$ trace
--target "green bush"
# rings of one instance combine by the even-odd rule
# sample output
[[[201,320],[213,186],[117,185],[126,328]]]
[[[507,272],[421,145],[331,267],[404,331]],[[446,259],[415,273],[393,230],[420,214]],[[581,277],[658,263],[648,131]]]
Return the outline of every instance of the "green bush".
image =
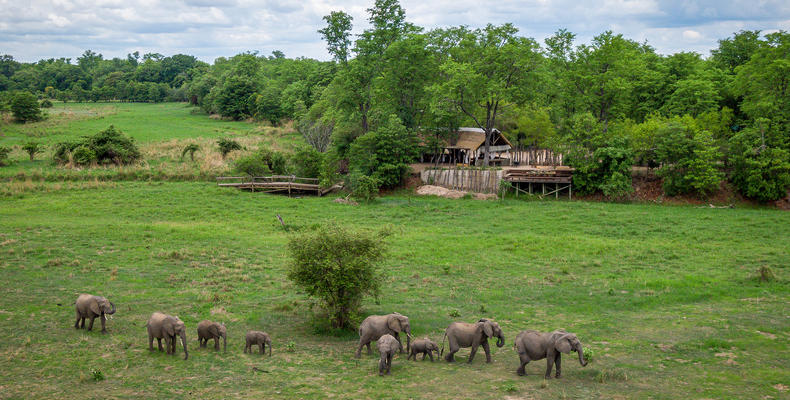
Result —
[[[349,180],[351,191],[351,196],[362,201],[369,202],[373,200],[378,194],[381,183],[378,178],[360,174],[358,173],[352,173],[349,178]]]
[[[605,141],[590,153],[586,148],[581,149],[569,153],[566,157],[566,162],[575,169],[573,176],[573,185],[578,193],[592,193],[600,191],[605,195],[613,198],[622,197],[632,191],[631,167],[633,163],[633,153],[626,138],[614,137]]]
[[[410,169],[410,165],[416,157],[416,145],[414,135],[411,135],[401,123],[397,116],[391,115],[387,121],[375,131],[371,131],[359,137],[351,144],[348,154],[350,171],[377,179],[382,187],[394,187],[399,185]]]
[[[657,131],[656,148],[656,159],[662,165],[656,174],[663,178],[663,188],[666,194],[673,195],[688,193],[697,193],[704,196],[716,191],[723,177],[723,173],[718,170],[717,165],[722,156],[709,131],[696,131],[691,121],[684,117],[671,120]]]
[[[310,146],[304,146],[297,151],[292,157],[294,169],[294,174],[300,177],[313,178],[320,178],[324,164],[324,154],[319,152]]]
[[[266,176],[271,174],[271,170],[269,169],[267,160],[263,158],[261,152],[256,152],[256,153],[242,157],[236,160],[234,168],[237,172],[245,174],[249,176]]]
[[[0,146],[0,166],[3,166],[8,165],[9,161],[8,160],[8,155],[10,154],[11,150],[10,148],[6,147]]]
[[[227,155],[232,151],[237,150],[241,150],[242,148],[240,144],[233,139],[225,138],[220,138],[217,142],[219,149],[223,159],[225,159]]]
[[[334,328],[348,329],[352,327],[352,318],[359,310],[360,305],[365,296],[378,296],[381,281],[381,275],[376,266],[383,259],[384,249],[382,237],[385,233],[374,234],[354,231],[330,223],[311,231],[304,232],[292,237],[287,246],[290,259],[288,278],[311,297],[317,298],[330,315],[331,323]]]
[[[96,153],[92,148],[87,145],[82,144],[76,147],[72,152],[72,158],[75,163],[79,165],[90,165],[96,163],[98,159]]]
[[[69,162],[69,155],[76,164],[83,165],[88,165],[93,163],[122,165],[131,164],[141,159],[141,154],[133,140],[111,125],[105,130],[91,136],[85,136],[81,142],[61,142],[54,146],[53,160],[57,163],[64,164]]]
[[[33,161],[36,154],[40,153],[43,149],[39,143],[33,142],[28,142],[23,145],[22,149],[28,153],[31,162],[32,161]]]
[[[45,99],[40,102],[40,108],[49,108],[53,107],[53,103],[48,99]]]
[[[790,186],[790,152],[784,148],[765,146],[760,133],[755,129],[750,128],[736,134],[730,141],[730,162],[733,168],[732,177],[732,182],[744,196],[766,202],[780,199],[785,197]]]
[[[69,157],[71,153],[80,143],[68,142],[61,142],[54,145],[53,161],[59,164],[65,164],[69,162]]]
[[[28,92],[17,92],[12,98],[10,102],[10,108],[16,121],[21,122],[33,122],[41,120],[43,116],[40,109],[38,101],[34,95]]]

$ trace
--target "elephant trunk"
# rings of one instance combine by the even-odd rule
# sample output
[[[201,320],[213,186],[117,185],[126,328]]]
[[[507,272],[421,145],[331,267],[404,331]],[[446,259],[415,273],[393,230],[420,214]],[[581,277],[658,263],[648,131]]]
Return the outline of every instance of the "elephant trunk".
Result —
[[[407,331],[406,333],[407,349],[406,347],[407,355],[410,351],[410,340],[411,336],[410,331]]]
[[[503,347],[505,343],[504,335],[501,332],[499,335],[496,343],[497,347]]]
[[[580,363],[583,367],[587,365],[587,361],[584,358],[582,345],[579,345],[576,351],[577,351],[579,360]]]
[[[186,335],[185,331],[182,331],[180,335],[180,336],[184,351],[184,360],[186,360],[188,359],[188,355],[187,342]]]
[[[116,311],[116,305],[115,307],[114,303],[110,302],[111,307],[111,311],[106,313],[107,314],[111,315],[115,313]]]

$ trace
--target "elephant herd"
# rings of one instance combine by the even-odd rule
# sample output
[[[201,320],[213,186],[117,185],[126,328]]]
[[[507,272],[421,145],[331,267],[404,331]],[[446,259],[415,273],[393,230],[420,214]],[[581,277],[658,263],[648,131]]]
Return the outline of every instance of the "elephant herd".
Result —
[[[386,315],[373,315],[366,318],[359,326],[359,341],[355,356],[359,359],[363,347],[367,347],[368,354],[372,354],[371,342],[375,341],[380,355],[379,375],[389,374],[394,354],[404,351],[399,333],[406,335],[408,359],[416,360],[417,354],[422,354],[422,361],[427,355],[433,362],[433,351],[439,357],[443,356],[448,363],[455,361],[454,356],[461,348],[472,348],[467,361],[472,362],[480,346],[484,350],[487,364],[492,361],[488,340],[495,337],[497,347],[503,347],[505,343],[504,334],[498,323],[487,319],[481,319],[475,323],[453,322],[445,330],[441,348],[433,341],[427,338],[412,340],[409,318],[396,312]],[[560,330],[544,333],[532,330],[524,330],[516,336],[514,344],[520,363],[516,371],[518,375],[525,375],[525,365],[531,361],[547,359],[545,378],[550,380],[553,367],[556,367],[556,378],[561,378],[561,354],[568,354],[572,351],[577,352],[580,365],[586,366],[581,343],[575,334]],[[149,342],[149,350],[153,351],[153,340],[157,339],[159,350],[171,355],[176,353],[176,338],[180,339],[184,352],[184,360],[188,359],[187,341],[185,323],[176,317],[155,311],[146,323]],[[107,333],[105,322],[116,310],[115,305],[104,297],[82,294],[75,303],[77,319],[74,328],[85,328],[85,319],[91,319],[87,330],[92,330],[94,319],[100,318],[103,333]],[[214,339],[214,349],[219,351],[219,339],[223,339],[223,350],[227,348],[227,331],[224,324],[203,320],[198,325],[197,330],[200,347],[206,347],[209,340]],[[252,353],[252,346],[257,345],[263,355],[267,345],[271,356],[272,341],[267,333],[259,331],[248,331],[245,336],[244,352]],[[443,355],[445,339],[449,346],[448,355]],[[166,349],[161,345],[164,338]]]

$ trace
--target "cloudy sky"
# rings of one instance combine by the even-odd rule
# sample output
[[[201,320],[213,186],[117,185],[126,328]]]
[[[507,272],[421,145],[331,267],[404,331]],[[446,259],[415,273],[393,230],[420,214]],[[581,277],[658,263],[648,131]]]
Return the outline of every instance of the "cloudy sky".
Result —
[[[218,57],[256,50],[264,55],[280,49],[289,57],[303,56],[325,60],[330,59],[316,30],[323,27],[322,17],[335,9],[346,11],[354,17],[354,32],[358,33],[367,27],[366,10],[374,0],[15,0],[0,0],[0,54],[11,54],[18,60],[27,62],[47,58],[67,57],[76,59],[86,48],[101,53],[107,58],[122,57],[131,52],[157,52],[166,55],[185,53],[209,62]],[[488,23],[514,22],[523,35],[543,40],[561,27],[577,34],[577,40],[585,41],[605,30],[611,30],[641,42],[646,41],[663,54],[681,51],[695,51],[707,56],[718,40],[742,29],[767,31],[790,30],[790,0],[605,0],[595,1],[549,0],[400,0],[410,22],[428,28],[461,25],[480,27]]]

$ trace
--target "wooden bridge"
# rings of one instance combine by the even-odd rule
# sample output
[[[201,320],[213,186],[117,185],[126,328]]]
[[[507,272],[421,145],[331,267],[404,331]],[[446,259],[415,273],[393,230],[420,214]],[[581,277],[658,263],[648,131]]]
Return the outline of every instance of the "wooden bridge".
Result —
[[[253,192],[278,193],[286,193],[290,196],[293,193],[305,193],[314,194],[321,196],[334,189],[334,186],[323,190],[319,184],[319,179],[313,178],[304,178],[291,175],[274,175],[270,176],[255,177],[245,176],[221,177],[216,178],[218,186],[223,187],[233,187],[242,190],[249,190]]]

